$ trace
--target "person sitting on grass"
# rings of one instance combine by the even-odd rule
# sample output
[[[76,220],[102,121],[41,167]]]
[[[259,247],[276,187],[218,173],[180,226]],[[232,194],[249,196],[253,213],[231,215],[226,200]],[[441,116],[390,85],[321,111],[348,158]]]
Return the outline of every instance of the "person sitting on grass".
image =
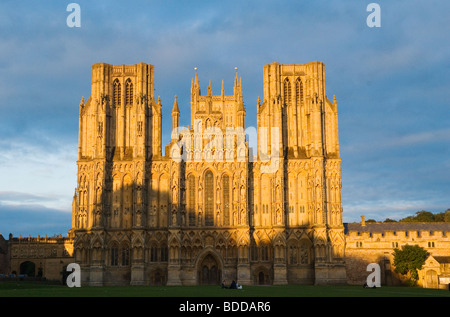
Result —
[[[240,285],[235,281],[233,280],[230,286],[230,289],[242,289],[242,285]]]
[[[221,284],[221,288],[229,289],[228,288],[226,285],[225,287],[225,280],[223,280]]]

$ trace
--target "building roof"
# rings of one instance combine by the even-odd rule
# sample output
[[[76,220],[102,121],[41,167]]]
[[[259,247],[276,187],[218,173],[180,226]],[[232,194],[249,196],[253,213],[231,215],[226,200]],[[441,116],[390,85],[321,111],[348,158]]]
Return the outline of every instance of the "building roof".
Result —
[[[442,264],[446,263],[450,263],[450,256],[433,256],[433,257],[438,263]]]
[[[344,223],[344,231],[346,235],[351,231],[375,233],[382,233],[386,231],[440,231],[445,232],[450,231],[450,223],[443,223],[445,222],[435,223],[430,222],[428,223],[424,222],[416,223],[412,222],[408,223],[404,222],[396,222],[378,223],[367,222],[363,223]]]

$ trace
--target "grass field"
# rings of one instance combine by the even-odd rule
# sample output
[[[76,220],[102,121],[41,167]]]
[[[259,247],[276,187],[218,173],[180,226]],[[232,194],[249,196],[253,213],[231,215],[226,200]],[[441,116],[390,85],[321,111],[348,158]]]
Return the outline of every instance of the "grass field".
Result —
[[[37,282],[9,281],[0,283],[0,297],[152,297],[156,298],[167,297],[232,297],[241,298],[248,297],[252,298],[263,297],[450,297],[450,290],[441,290],[406,287],[393,287],[385,286],[375,289],[366,289],[359,286],[323,286],[301,285],[266,286],[245,286],[240,290],[221,289],[219,286],[158,286],[88,287],[70,288],[65,286],[49,283]]]

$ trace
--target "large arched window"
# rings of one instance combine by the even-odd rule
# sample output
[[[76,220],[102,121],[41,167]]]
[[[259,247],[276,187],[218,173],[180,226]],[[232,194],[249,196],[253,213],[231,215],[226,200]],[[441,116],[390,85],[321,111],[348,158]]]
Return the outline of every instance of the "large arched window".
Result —
[[[208,170],[205,175],[205,225],[208,226],[213,226],[214,224],[214,182],[213,173],[209,170]]]
[[[121,105],[121,85],[118,79],[115,79],[113,85],[113,92],[114,106],[117,107]]]
[[[126,95],[125,97],[126,101],[126,105],[132,105],[133,87],[133,85],[130,79],[127,79],[126,84],[125,82]]]

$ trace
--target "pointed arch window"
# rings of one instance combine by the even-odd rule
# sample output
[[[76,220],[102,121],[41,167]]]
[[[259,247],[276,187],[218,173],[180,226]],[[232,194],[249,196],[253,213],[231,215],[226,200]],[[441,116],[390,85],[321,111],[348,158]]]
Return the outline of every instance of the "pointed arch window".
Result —
[[[132,105],[133,87],[132,81],[129,79],[127,79],[125,84],[126,94],[125,99],[126,97],[126,105]]]
[[[128,266],[130,263],[130,251],[128,245],[123,245],[121,251],[121,258],[122,266]]]
[[[287,105],[291,100],[291,86],[290,82],[288,78],[287,77],[284,81],[284,103]]]
[[[113,266],[117,266],[119,262],[119,250],[117,245],[115,244],[111,246],[110,253],[110,265]]]
[[[150,248],[150,262],[156,262],[158,261],[157,252],[158,254],[158,249],[156,245],[152,244]]]
[[[205,225],[208,226],[213,226],[214,224],[214,184],[213,173],[209,170],[208,170],[205,175]]]
[[[118,79],[115,79],[113,85],[113,94],[114,106],[118,107],[119,106],[121,105],[121,85]]]
[[[301,105],[303,102],[303,84],[300,78],[297,78],[296,81],[296,99],[297,105]]]
[[[168,248],[167,246],[163,246],[162,248],[161,246],[160,253],[160,257],[162,262],[167,262],[168,260]]]
[[[262,245],[260,251],[261,249],[261,258],[260,256],[261,261],[268,261],[269,259],[269,249],[267,245]]]

